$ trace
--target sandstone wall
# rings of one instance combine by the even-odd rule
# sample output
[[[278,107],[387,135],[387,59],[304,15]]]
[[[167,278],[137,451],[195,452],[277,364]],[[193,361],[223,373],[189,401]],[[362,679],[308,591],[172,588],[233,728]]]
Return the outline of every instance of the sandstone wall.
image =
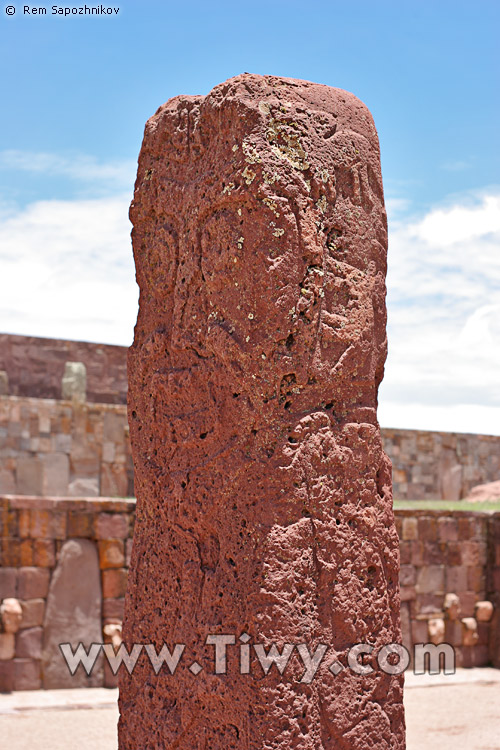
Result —
[[[133,496],[133,468],[131,459],[125,406],[86,403],[80,404],[69,401],[13,397],[0,397],[0,493],[48,496]]]
[[[462,512],[395,511],[396,525],[400,535],[402,616],[403,642],[412,653],[414,644],[429,641],[429,622],[444,618],[446,623],[444,639],[454,646],[459,666],[483,666],[491,663],[500,668],[500,514]],[[17,597],[22,601],[23,617],[20,630],[16,636],[15,657],[6,659],[0,652],[0,691],[10,684],[16,689],[38,689],[43,683],[41,668],[41,645],[43,641],[47,595],[57,559],[67,539],[88,539],[96,544],[100,560],[103,628],[107,623],[120,623],[123,616],[124,596],[132,543],[135,513],[135,501],[112,500],[107,498],[73,499],[35,498],[24,497],[0,497],[0,602],[7,597]],[[473,645],[465,645],[470,633],[460,620],[475,617],[477,602],[487,599],[494,603],[495,609],[492,621],[477,624],[477,642]],[[461,610],[458,620],[448,621],[444,616],[443,605],[447,592],[459,595]],[[103,677],[103,684],[115,685],[109,671]]]
[[[133,475],[125,406],[88,403],[78,407],[72,403],[48,399],[0,397],[0,493],[54,495],[134,496]],[[500,437],[469,434],[382,429],[383,446],[393,465],[393,494],[396,499],[458,499],[466,495],[472,486],[500,478]]]
[[[63,375],[65,362],[70,361],[84,362],[87,370],[87,395],[89,401],[103,403],[125,403],[127,388],[126,357],[126,347],[94,343],[7,334],[0,334],[0,371],[6,371],[9,379],[9,394],[16,396],[57,399],[61,397],[61,380]]]
[[[107,498],[64,499],[63,498],[0,497],[0,601],[12,597],[21,600],[23,613],[20,630],[15,634],[14,653],[9,653],[4,632],[0,634],[0,691],[10,689],[21,690],[47,687],[41,665],[45,630],[53,623],[46,623],[47,600],[56,565],[66,540],[89,540],[96,547],[99,561],[100,577],[94,596],[102,599],[102,630],[108,624],[121,623],[135,515],[135,500],[114,500]],[[68,670],[60,656],[50,676],[50,687],[68,687]],[[100,684],[114,686],[116,681],[108,670],[100,674]],[[56,602],[52,610],[54,618],[64,609],[65,601]],[[87,583],[76,576],[72,587],[76,591]],[[70,631],[76,632],[81,616]],[[78,674],[73,683],[81,687]]]
[[[393,429],[385,428],[382,432],[384,447],[392,462],[393,468],[393,494],[396,499],[438,499],[457,500],[466,496],[471,488],[476,485],[494,481],[500,478],[500,436]]]

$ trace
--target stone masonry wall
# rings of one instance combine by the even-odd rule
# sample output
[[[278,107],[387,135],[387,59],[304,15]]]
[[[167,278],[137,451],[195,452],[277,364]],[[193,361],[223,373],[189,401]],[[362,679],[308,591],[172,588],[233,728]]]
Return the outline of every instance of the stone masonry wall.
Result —
[[[458,666],[500,665],[500,513],[408,511],[395,511],[396,523],[400,537],[403,642],[411,652],[414,644],[431,640],[448,642],[455,646]],[[0,601],[13,596],[21,601],[23,614],[20,629],[16,635],[14,656],[2,652],[0,636],[0,691],[10,684],[15,689],[36,689],[44,684],[40,666],[47,594],[58,556],[67,539],[89,539],[97,546],[101,575],[102,605],[102,625],[121,622],[135,515],[135,501],[104,498],[68,499],[23,497],[0,497]],[[461,611],[451,618],[443,605],[447,594],[458,595]],[[480,603],[486,600],[494,604],[493,619],[483,621]],[[104,684],[112,686],[117,682],[107,671],[103,679]]]
[[[126,407],[118,404],[87,403],[79,405],[69,401],[8,396],[0,396],[0,493],[37,495],[102,496],[133,496],[133,469],[130,454]],[[393,494],[396,499],[461,499],[475,485],[497,480],[500,476],[500,436],[430,432],[384,428],[382,432],[383,446],[393,465]]]
[[[41,398],[52,398],[57,399],[61,397],[61,381],[66,361],[84,362],[87,372],[87,393],[89,401],[103,403],[126,403],[127,383],[126,356],[127,348],[121,346],[7,334],[0,334],[0,370],[7,371],[10,395]]]
[[[0,497],[0,601],[10,598],[21,600],[22,618],[20,628],[15,635],[14,653],[10,653],[5,633],[0,633],[0,691],[8,689],[22,690],[43,688],[44,681],[41,667],[47,597],[57,561],[64,543],[69,539],[90,540],[96,545],[99,559],[101,591],[95,592],[98,597],[102,595],[102,628],[111,623],[121,623],[135,515],[135,500],[114,500],[107,498],[67,499],[24,497]],[[103,681],[108,686],[114,686],[116,682],[110,673],[105,671]],[[67,669],[62,662],[61,667],[63,673]],[[78,587],[80,581],[74,580],[74,586]]]
[[[9,494],[51,496],[115,496],[122,497],[133,496],[133,468],[130,454],[126,406],[85,403],[81,404],[70,401],[13,397],[0,397],[0,493]]]
[[[415,643],[449,643],[455,648],[457,667],[483,666],[492,661],[495,666],[500,666],[499,652],[494,650],[498,642],[498,611],[500,587],[500,513],[397,510],[395,514],[400,543],[400,560],[401,614],[404,645],[411,651]],[[485,602],[491,602],[495,607],[495,615],[492,620]],[[451,608],[454,600],[456,604],[456,612]]]
[[[473,486],[494,481],[500,478],[500,436],[406,430],[384,428],[382,432],[384,448],[393,463],[393,494],[396,499],[438,499],[457,500],[466,496]]]

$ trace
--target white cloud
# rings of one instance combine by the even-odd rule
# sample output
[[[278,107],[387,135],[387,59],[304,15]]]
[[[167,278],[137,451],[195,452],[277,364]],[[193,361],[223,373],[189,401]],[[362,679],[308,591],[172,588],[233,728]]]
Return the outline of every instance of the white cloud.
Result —
[[[112,162],[100,162],[94,157],[81,154],[74,154],[70,156],[63,156],[51,153],[42,153],[13,150],[5,150],[0,152],[0,170],[14,170],[50,176],[66,177],[83,183],[104,184],[109,188],[119,188],[123,189],[133,185],[137,163],[131,160],[119,160]]]
[[[477,432],[500,434],[500,191],[491,190],[472,201],[469,196],[443,208],[435,208],[422,217],[403,220],[408,211],[408,200],[396,197],[387,203],[391,214],[388,277],[389,353],[385,378],[380,391],[380,422],[385,426]],[[2,152],[0,162],[28,170],[71,176],[79,185],[87,181],[92,190],[108,180],[127,181],[127,193],[92,199],[39,201],[22,208],[0,203],[0,263],[0,299],[1,329],[6,332],[130,345],[137,312],[137,293],[128,219],[131,179],[126,165],[101,164],[87,156],[70,160],[48,155],[27,156],[16,152]]]
[[[131,344],[137,311],[137,291],[130,239],[130,225],[127,217],[130,195],[96,200],[42,201],[31,204],[24,209],[10,212],[0,225],[0,260],[2,267],[0,282],[0,311],[3,331],[29,335],[86,340],[127,345]]]
[[[380,421],[387,426],[403,426],[500,434],[500,193],[491,192],[477,197],[474,205],[467,199],[446,208],[436,208],[417,221],[393,223],[390,232],[388,278],[389,352],[385,378],[380,395]]]

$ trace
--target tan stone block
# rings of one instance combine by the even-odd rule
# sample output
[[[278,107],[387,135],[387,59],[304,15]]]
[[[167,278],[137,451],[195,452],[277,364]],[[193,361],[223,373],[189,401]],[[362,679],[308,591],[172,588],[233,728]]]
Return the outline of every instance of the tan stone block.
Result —
[[[412,620],[411,626],[412,640],[413,644],[420,643],[426,643],[428,635],[428,627],[427,620],[424,619],[420,620]]]
[[[42,457],[43,465],[43,490],[42,494],[46,496],[68,496],[69,474],[69,459],[67,454],[63,453],[48,453]]]
[[[2,467],[0,470],[0,494],[15,494],[16,490],[16,479],[15,470]]]
[[[16,656],[22,658],[41,659],[42,653],[42,649],[43,627],[31,627],[33,628],[24,629],[18,632],[16,638]]]
[[[49,568],[54,567],[56,563],[55,544],[53,540],[43,539],[35,539],[33,542],[33,551],[34,565],[38,567]]]
[[[400,584],[402,587],[409,586],[414,586],[416,582],[416,571],[413,565],[401,565],[400,569],[399,578]]]
[[[14,663],[13,659],[8,661],[0,661],[0,693],[7,693],[11,692],[14,688]]]
[[[21,628],[31,628],[43,625],[43,620],[45,608],[45,600],[41,598],[31,599],[21,602],[22,612],[22,617]]]
[[[462,560],[465,565],[474,566],[484,566],[486,563],[486,544],[484,541],[483,543],[475,541],[465,541],[462,545]]]
[[[416,587],[417,593],[436,593],[434,594],[444,593],[445,570],[443,565],[431,565],[422,567],[418,572]]]
[[[16,658],[14,661],[14,690],[36,690],[41,688],[41,677],[40,662],[32,659],[24,658]]]
[[[19,548],[19,561],[21,566],[33,566],[33,555],[32,540],[28,539],[20,541]]]
[[[125,465],[115,463],[113,464],[102,464],[101,469],[101,493],[103,497],[126,497],[128,488],[128,477]]]
[[[121,621],[123,619],[124,611],[124,598],[123,597],[119,598],[107,598],[103,599],[103,618],[108,619],[116,619]]]
[[[418,536],[421,541],[437,541],[437,519],[432,517],[424,517],[422,518],[418,518]]]
[[[13,598],[17,596],[17,580],[18,570],[13,567],[0,567],[0,601],[6,598]]]
[[[406,587],[400,587],[400,598],[402,602],[412,601],[416,599],[416,591],[414,586],[410,586]]]
[[[3,661],[9,660],[14,658],[15,650],[15,633],[8,633],[0,632],[0,660]]]
[[[461,621],[456,621],[447,620],[445,623],[445,642],[446,642],[455,647],[462,645],[463,635],[463,630]]]
[[[93,528],[94,514],[87,511],[69,511],[67,518],[67,534],[68,538],[76,537],[85,538],[92,538],[93,534]]]
[[[452,518],[439,518],[438,521],[438,539],[443,542],[456,541],[458,540],[458,525],[456,519]]]
[[[58,539],[66,539],[66,514],[63,512],[44,510],[31,510],[30,536],[33,538]]]
[[[70,497],[98,497],[100,494],[100,485],[98,477],[87,477],[85,478],[77,478],[69,483],[68,493]]]
[[[50,571],[46,568],[24,567],[26,568],[20,568],[18,576],[18,597],[23,600],[38,598],[46,598],[48,591],[50,576]]]
[[[402,539],[407,541],[414,540],[418,540],[418,523],[416,518],[403,518],[402,531]]]
[[[115,513],[100,513],[97,517],[95,526],[97,539],[110,539],[114,538],[119,539],[124,539],[128,537],[129,529],[129,519],[127,515]]]
[[[411,564],[419,567],[424,564],[424,547],[423,542],[419,541],[412,541],[411,544],[412,548],[411,559]]]
[[[0,567],[12,567],[16,568],[19,567],[20,561],[20,543],[18,539],[0,538]]]
[[[114,568],[119,568],[123,567],[125,563],[124,544],[123,540],[113,539],[111,540],[100,540],[98,543],[100,566],[101,569]]]
[[[467,568],[464,566],[454,566],[446,568],[446,588],[450,591],[457,593],[461,596],[461,593],[468,590],[468,583]]]
[[[479,598],[475,592],[465,591],[460,594],[462,610],[462,617],[472,617],[474,614],[475,605]]]
[[[21,509],[18,511],[19,533],[20,539],[29,537],[30,526],[31,522],[31,515],[29,510],[25,509]]]
[[[42,495],[43,479],[43,467],[41,459],[37,456],[24,456],[20,455],[17,461],[16,474],[16,490],[18,494],[27,495]]]
[[[120,569],[110,569],[102,571],[102,584],[103,598],[117,598],[125,596],[127,581],[127,570],[123,568]]]
[[[485,569],[481,566],[467,567],[467,578],[468,584],[467,586],[468,590],[474,591],[478,593],[480,592],[484,592],[485,588]]]

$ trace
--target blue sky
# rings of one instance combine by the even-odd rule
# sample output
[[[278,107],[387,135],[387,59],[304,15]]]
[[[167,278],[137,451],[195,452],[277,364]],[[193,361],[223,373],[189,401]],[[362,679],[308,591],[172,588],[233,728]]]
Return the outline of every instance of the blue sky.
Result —
[[[383,176],[390,226],[388,289],[390,352],[380,396],[380,421],[384,425],[500,434],[500,219],[498,55],[496,51],[500,8],[498,0],[394,2],[285,2],[240,4],[225,2],[179,4],[128,0],[104,7],[120,7],[110,16],[55,16],[47,4],[47,15],[26,14],[18,3],[13,16],[0,9],[1,98],[4,114],[0,123],[0,331],[128,344],[132,339],[137,300],[127,214],[145,120],[168,98],[180,93],[205,94],[216,84],[243,71],[307,79],[350,90],[367,104],[375,118],[381,143]]]

